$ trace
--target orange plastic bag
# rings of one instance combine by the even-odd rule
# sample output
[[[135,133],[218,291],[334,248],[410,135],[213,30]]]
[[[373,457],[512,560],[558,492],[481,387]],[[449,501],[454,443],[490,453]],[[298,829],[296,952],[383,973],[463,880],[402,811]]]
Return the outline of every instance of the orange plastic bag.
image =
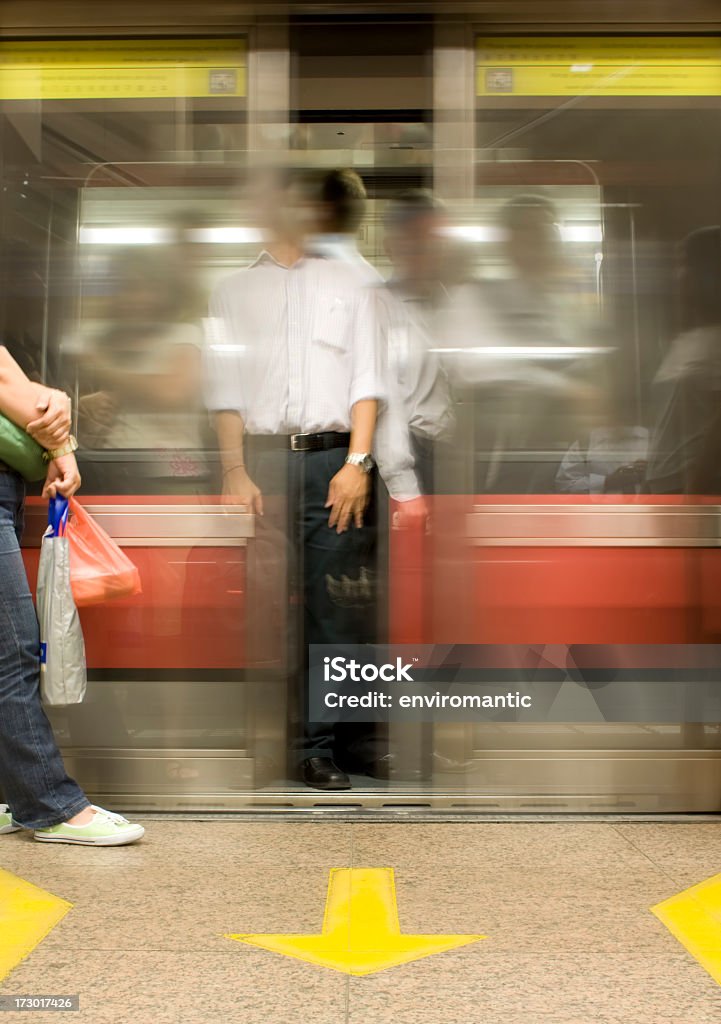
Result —
[[[75,499],[69,499],[70,516],[66,532],[69,543],[70,581],[74,600],[77,607],[101,603],[120,597],[141,593],[140,575],[137,568],[116,543],[95,521]]]

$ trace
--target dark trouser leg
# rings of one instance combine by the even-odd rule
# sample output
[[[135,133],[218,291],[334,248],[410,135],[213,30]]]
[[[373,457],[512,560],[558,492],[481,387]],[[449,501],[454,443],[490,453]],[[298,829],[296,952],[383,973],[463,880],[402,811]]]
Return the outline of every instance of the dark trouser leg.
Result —
[[[301,518],[304,608],[304,666],[307,685],[307,646],[311,644],[355,644],[373,642],[375,635],[375,550],[376,534],[374,501],[372,497],[361,528],[351,525],[346,532],[339,534],[328,526],[330,510],[325,507],[330,480],[344,464],[345,448],[302,454],[302,503]],[[361,731],[365,735],[369,730],[367,725],[357,726],[306,722],[303,757],[317,756],[332,757],[342,753],[338,746],[344,746]]]
[[[19,547],[23,486],[19,477],[9,473],[0,473],[0,784],[15,821],[29,828],[48,827],[68,819],[89,805],[89,801],[75,781],[67,775],[49,722],[41,705],[39,693],[39,636],[38,625]]]

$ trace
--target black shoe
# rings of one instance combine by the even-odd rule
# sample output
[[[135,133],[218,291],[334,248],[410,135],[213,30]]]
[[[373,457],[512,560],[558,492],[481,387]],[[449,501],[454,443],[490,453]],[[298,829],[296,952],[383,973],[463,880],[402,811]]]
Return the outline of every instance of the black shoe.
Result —
[[[310,757],[301,762],[300,769],[300,775],[302,780],[307,786],[321,790],[346,790],[351,789],[351,783],[348,775],[339,768],[330,757]]]
[[[401,781],[412,782],[419,781],[424,777],[420,768],[402,765],[395,754],[387,753],[364,765],[364,773],[373,778],[385,781]]]

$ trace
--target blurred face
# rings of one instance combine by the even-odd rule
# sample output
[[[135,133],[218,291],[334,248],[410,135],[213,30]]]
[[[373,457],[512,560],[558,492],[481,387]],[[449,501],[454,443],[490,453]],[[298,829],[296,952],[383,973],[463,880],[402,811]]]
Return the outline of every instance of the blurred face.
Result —
[[[152,320],[162,311],[162,307],[165,296],[159,289],[156,282],[143,277],[131,277],[123,287],[118,298],[126,315],[133,319],[141,320],[145,319]]]
[[[432,281],[440,279],[443,260],[443,218],[432,212],[415,217],[407,223],[387,230],[385,240],[386,252],[393,266],[395,275],[402,280],[417,281]]]
[[[248,193],[248,201],[251,215],[254,221],[274,238],[298,242],[307,234],[315,230],[318,218],[316,206],[305,193],[302,187],[296,182],[286,187],[271,174],[259,177],[250,187]]]
[[[335,218],[335,212],[332,204],[328,202],[319,202],[315,208],[316,222],[316,230],[320,233],[335,233],[336,229]]]
[[[557,268],[560,261],[560,233],[550,211],[544,208],[529,207],[523,214],[523,218],[508,229],[506,248],[508,259],[521,273],[533,276],[551,273]]]

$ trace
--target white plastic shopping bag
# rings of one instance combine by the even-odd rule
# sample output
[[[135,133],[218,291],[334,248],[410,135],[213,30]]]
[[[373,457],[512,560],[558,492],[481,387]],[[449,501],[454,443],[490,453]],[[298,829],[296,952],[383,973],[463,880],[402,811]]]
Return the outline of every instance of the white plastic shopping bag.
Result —
[[[68,541],[65,535],[68,515],[68,500],[59,496],[49,502],[48,527],[43,537],[39,563],[37,593],[37,609],[40,627],[41,651],[41,698],[46,705],[66,705],[82,702],[85,693],[87,677],[84,642],[79,617],[71,589]]]

